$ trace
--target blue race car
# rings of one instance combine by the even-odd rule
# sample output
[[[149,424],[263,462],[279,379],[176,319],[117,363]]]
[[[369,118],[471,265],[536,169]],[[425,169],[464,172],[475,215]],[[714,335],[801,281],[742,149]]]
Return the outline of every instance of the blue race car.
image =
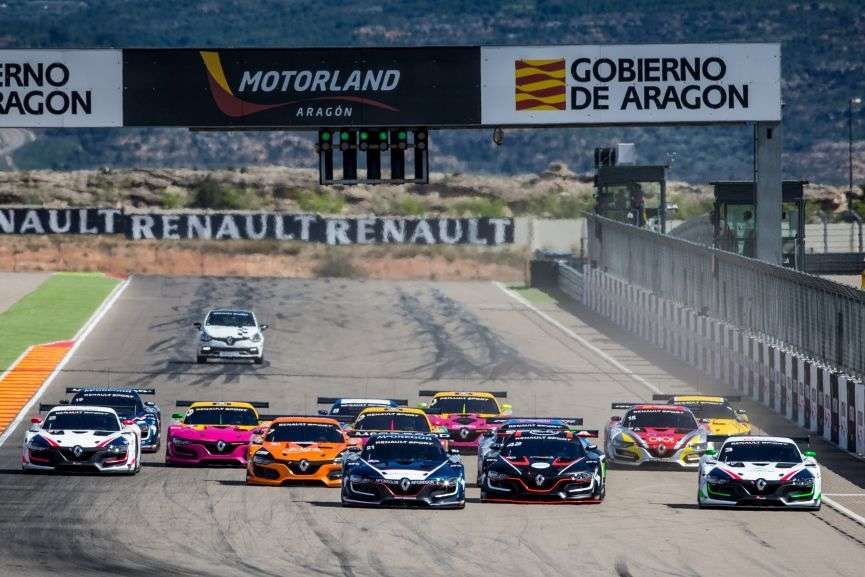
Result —
[[[465,475],[463,465],[457,451],[447,452],[442,448],[440,437],[427,433],[378,433],[371,437],[361,452],[351,451],[344,460],[341,499],[343,506],[368,506],[413,505],[443,508],[462,509],[465,505]]]
[[[328,409],[320,409],[317,414],[335,419],[342,423],[352,423],[359,414],[365,409],[371,407],[376,407],[393,408],[401,406],[407,406],[408,402],[407,399],[354,398],[318,397],[317,404],[321,405],[326,404],[332,406]]]
[[[143,401],[140,395],[155,395],[155,389],[133,388],[73,387],[68,387],[65,392],[74,396],[68,401],[61,401],[61,404],[110,407],[114,409],[120,419],[133,419],[141,431],[141,445],[142,452],[157,452],[161,445],[161,412],[157,404],[152,401]]]

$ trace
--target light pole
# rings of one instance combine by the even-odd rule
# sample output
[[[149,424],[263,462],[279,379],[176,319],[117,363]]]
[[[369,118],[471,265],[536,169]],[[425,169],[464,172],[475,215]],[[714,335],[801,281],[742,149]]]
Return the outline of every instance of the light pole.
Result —
[[[853,106],[861,103],[862,99],[858,97],[849,98],[848,109],[848,192],[847,196],[848,204],[848,210],[852,215],[853,207]]]

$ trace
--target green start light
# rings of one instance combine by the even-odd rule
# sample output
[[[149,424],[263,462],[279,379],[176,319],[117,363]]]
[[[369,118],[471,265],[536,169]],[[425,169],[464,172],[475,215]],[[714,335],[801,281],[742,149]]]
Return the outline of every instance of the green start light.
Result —
[[[406,140],[407,136],[407,135],[406,131],[399,131],[397,135],[399,140]]]
[[[349,132],[345,131],[342,131],[340,135],[342,141],[347,142],[349,139]]]
[[[322,132],[320,135],[321,140],[326,142],[330,140],[331,138],[331,134],[328,132]]]
[[[378,134],[380,142],[381,141],[386,141],[388,138],[388,133],[385,131],[380,131]]]

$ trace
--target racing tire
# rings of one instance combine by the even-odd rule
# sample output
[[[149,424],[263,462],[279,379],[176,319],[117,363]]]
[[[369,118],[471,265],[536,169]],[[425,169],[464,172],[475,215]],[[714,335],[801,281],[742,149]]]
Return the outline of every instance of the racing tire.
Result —
[[[259,365],[263,364],[264,359],[263,355],[259,357],[255,357],[253,361],[255,363],[253,364]]]
[[[197,358],[197,364],[202,364],[206,363],[207,359],[207,357],[206,356],[198,355]]]
[[[594,496],[596,499],[601,501],[604,500],[606,492],[606,484],[605,479],[604,481],[596,491],[594,492]]]

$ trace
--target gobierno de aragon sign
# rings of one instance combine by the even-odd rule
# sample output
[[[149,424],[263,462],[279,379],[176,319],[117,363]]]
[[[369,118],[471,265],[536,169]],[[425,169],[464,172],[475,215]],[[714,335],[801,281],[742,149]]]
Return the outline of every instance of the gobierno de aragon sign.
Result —
[[[73,127],[160,126],[229,128],[260,127],[308,129],[349,126],[411,127],[556,126],[776,122],[781,120],[780,46],[776,44],[648,44],[644,45],[344,48],[53,50],[0,50],[0,127]]]

